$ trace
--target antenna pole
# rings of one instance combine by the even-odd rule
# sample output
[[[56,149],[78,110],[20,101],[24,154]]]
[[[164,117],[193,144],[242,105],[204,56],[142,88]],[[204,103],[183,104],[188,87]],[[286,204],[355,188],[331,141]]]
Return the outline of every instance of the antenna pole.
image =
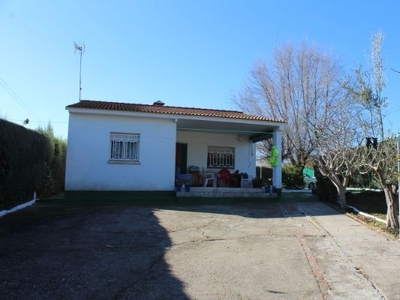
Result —
[[[81,82],[82,64],[82,58],[83,54],[85,51],[85,44],[82,42],[78,43],[74,42],[75,53],[77,51],[81,52],[80,53],[80,57],[79,72],[79,101],[81,101],[81,93],[82,89]]]
[[[79,76],[79,101],[81,101],[81,93],[82,89],[81,84],[81,78],[82,62],[82,51],[80,51],[80,61]]]

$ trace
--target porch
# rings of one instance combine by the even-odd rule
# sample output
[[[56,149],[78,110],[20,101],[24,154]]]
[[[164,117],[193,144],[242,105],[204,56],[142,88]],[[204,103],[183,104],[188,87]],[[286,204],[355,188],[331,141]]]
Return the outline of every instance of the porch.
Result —
[[[267,193],[264,188],[241,188],[219,187],[197,187],[191,186],[189,191],[185,191],[185,188],[182,188],[181,191],[176,191],[176,197],[179,198],[189,197],[198,198],[276,198],[278,193]]]
[[[190,183],[196,196],[184,195],[178,197],[219,197],[226,194],[234,197],[265,197],[262,191],[250,191],[244,190],[240,192],[235,188],[246,188],[253,178],[257,178],[256,170],[257,142],[268,140],[280,150],[283,125],[275,122],[258,122],[238,120],[227,120],[223,122],[219,120],[195,120],[179,118],[177,122],[177,132],[175,152],[175,185]],[[279,156],[279,163],[274,166],[270,184],[280,189],[282,185],[281,164]],[[234,188],[231,190],[214,190],[218,188]]]

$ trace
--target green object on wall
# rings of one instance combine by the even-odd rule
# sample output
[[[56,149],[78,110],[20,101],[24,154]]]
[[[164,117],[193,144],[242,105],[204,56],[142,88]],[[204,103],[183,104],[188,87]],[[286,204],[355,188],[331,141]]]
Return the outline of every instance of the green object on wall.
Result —
[[[269,161],[272,167],[276,167],[278,164],[278,158],[279,152],[276,146],[272,146],[271,151],[271,155]]]

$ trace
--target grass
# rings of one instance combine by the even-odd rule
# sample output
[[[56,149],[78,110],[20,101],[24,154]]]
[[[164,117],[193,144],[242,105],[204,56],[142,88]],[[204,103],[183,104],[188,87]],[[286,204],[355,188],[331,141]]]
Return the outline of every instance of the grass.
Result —
[[[376,217],[383,220],[386,220],[386,214],[387,208],[384,193],[380,191],[368,191],[362,190],[360,191],[352,191],[347,193],[346,196],[347,204],[356,208],[363,212]],[[360,215],[351,210],[348,212],[354,216],[354,217],[367,224],[370,228],[376,229],[397,238],[399,231],[388,228],[386,228],[386,224],[375,220],[375,219]]]

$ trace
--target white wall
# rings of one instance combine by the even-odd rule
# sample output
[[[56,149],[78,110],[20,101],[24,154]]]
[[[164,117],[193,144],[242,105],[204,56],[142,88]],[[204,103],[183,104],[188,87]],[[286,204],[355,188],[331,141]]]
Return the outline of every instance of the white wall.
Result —
[[[231,171],[239,170],[240,173],[248,173],[250,176],[255,177],[256,167],[256,152],[255,145],[250,142],[248,138],[244,137],[239,142],[238,135],[234,134],[207,133],[203,133],[187,131],[178,131],[177,138],[177,142],[188,144],[188,167],[194,165],[206,169],[207,165],[207,152],[208,146],[218,146],[235,147],[235,169]]]
[[[66,174],[66,190],[170,190],[174,189],[175,167],[176,123],[169,119],[160,119],[85,115],[70,112]],[[140,133],[140,164],[117,164],[109,163],[110,149],[110,132],[133,133]]]

